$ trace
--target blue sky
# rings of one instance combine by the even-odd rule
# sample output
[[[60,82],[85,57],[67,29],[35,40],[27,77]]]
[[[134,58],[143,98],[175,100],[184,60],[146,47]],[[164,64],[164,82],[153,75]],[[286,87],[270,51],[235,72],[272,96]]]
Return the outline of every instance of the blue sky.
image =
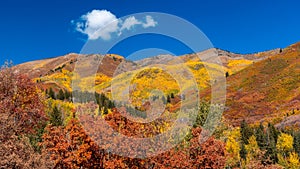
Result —
[[[204,32],[214,45],[216,47],[239,53],[251,53],[280,47],[282,48],[296,42],[300,41],[300,2],[296,0],[288,0],[284,1],[274,0],[254,0],[250,1],[232,0],[208,0],[204,1],[198,0],[83,0],[42,0],[37,1],[29,0],[12,0],[8,1],[0,1],[0,20],[2,23],[0,27],[0,64],[7,60],[11,60],[16,64],[28,61],[52,57],[59,56],[69,53],[79,53],[88,38],[86,35],[77,31],[75,25],[71,23],[72,20],[77,22],[80,17],[94,10],[107,10],[118,18],[134,13],[143,12],[162,12],[172,14],[185,19],[194,24]],[[168,50],[174,49],[173,53],[178,54],[183,54],[190,51],[181,45],[173,47],[177,43],[166,40],[158,40],[154,37],[147,37],[147,43],[133,43],[134,40],[143,40],[138,38],[131,40],[133,45],[128,45],[115,51],[123,55],[128,55],[136,50],[144,48],[164,48]]]

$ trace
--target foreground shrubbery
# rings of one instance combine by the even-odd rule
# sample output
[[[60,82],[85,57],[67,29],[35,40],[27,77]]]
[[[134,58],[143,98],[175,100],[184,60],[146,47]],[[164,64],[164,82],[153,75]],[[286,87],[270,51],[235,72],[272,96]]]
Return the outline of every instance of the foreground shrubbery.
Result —
[[[36,85],[31,80],[25,76],[11,71],[7,64],[6,66],[2,67],[0,71],[0,127],[1,125],[0,134],[0,168],[51,168],[51,164],[46,161],[46,156],[42,156],[38,153],[34,151],[34,149],[30,144],[30,137],[38,134],[38,129],[41,128],[46,121],[45,108],[44,100]]]

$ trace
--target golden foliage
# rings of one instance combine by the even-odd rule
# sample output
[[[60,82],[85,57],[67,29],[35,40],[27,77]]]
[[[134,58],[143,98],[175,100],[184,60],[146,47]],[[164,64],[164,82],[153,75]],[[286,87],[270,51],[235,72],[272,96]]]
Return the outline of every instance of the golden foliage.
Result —
[[[249,139],[249,144],[245,146],[247,153],[247,161],[251,161],[253,159],[257,158],[259,156],[260,150],[256,140],[256,138],[253,134]]]
[[[293,137],[291,135],[283,133],[281,133],[278,137],[278,138],[277,142],[276,147],[279,151],[286,152],[291,151],[293,148]]]
[[[239,71],[252,64],[254,62],[249,60],[244,59],[240,59],[238,60],[229,60],[228,62],[228,66],[227,64],[230,74],[231,74],[235,73]]]
[[[41,80],[42,81],[49,82],[53,81],[57,83],[66,89],[66,90],[71,91],[72,91],[71,86],[72,79],[73,73],[67,70],[63,69],[59,72],[57,72],[53,74],[40,78]]]
[[[237,166],[240,160],[240,153],[239,155],[240,149],[240,132],[239,128],[236,128],[228,133],[228,136],[225,147],[227,154],[227,164],[231,166]]]
[[[299,169],[300,167],[300,163],[299,158],[297,153],[293,152],[292,152],[289,154],[288,163],[289,168],[294,169]]]

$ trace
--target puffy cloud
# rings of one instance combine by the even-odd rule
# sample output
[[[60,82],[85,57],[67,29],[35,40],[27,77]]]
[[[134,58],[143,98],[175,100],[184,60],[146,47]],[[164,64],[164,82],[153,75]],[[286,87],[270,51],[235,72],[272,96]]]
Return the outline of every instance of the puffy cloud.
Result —
[[[116,34],[121,35],[123,31],[127,30],[131,30],[134,26],[138,25],[142,25],[143,28],[154,27],[158,24],[157,23],[151,16],[147,15],[144,22],[137,19],[133,16],[131,16],[127,18],[123,21],[122,19],[118,18],[113,14],[109,11],[105,10],[94,10],[86,14],[81,16],[79,20],[80,21],[71,21],[71,23],[75,25],[77,31],[87,35],[89,40],[94,40],[100,38],[104,39],[102,40],[110,40],[113,33],[118,33]]]
[[[107,40],[111,38],[111,33],[116,32],[119,28],[118,23],[119,21],[114,14],[106,10],[94,10],[90,12],[89,12],[81,17],[81,21],[77,22],[76,25],[76,30],[84,34],[88,35],[88,38],[93,40],[94,39],[98,39],[99,37],[105,40]]]
[[[146,28],[150,27],[154,27],[158,24],[151,16],[147,15],[146,18],[146,23],[143,24],[143,27]]]

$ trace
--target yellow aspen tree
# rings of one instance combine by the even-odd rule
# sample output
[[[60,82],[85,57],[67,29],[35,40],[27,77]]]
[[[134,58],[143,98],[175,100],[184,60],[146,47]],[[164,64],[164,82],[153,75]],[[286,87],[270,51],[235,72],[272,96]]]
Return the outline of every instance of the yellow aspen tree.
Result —
[[[278,163],[286,168],[288,167],[288,161],[287,156],[289,152],[293,149],[293,137],[291,135],[283,133],[281,133],[278,137],[276,147],[278,151],[277,158],[278,156]]]
[[[258,156],[260,152],[260,150],[256,140],[256,138],[253,134],[248,140],[248,143],[250,143],[245,146],[247,153],[247,161],[250,161],[258,157]]]
[[[291,152],[289,155],[288,161],[288,165],[290,169],[298,169],[300,168],[300,164],[298,154],[294,152]]]
[[[280,151],[285,153],[291,151],[293,148],[293,137],[291,135],[283,133],[281,133],[278,138],[276,146],[276,148]]]
[[[239,141],[240,135],[239,129],[232,130],[229,134],[228,138],[226,142],[225,148],[227,153],[227,165],[234,166],[235,166],[239,165],[240,159],[240,153],[239,155],[240,149],[240,145]]]

